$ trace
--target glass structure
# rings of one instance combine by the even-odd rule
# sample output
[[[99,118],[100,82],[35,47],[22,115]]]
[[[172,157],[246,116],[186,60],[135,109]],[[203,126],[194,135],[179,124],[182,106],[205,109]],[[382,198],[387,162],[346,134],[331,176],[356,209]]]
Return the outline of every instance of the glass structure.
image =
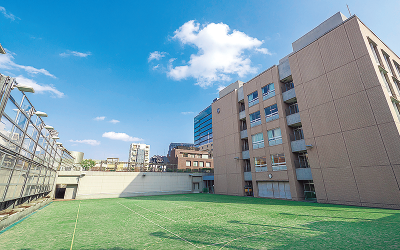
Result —
[[[0,127],[0,210],[48,195],[52,191],[54,184],[56,175],[56,171],[63,167],[71,165],[72,166],[74,159],[66,149],[56,142],[57,131],[46,129],[43,120],[35,114],[36,110],[30,102],[24,92],[18,90],[16,80],[12,78],[0,74],[0,110],[1,114]]]
[[[212,123],[212,106],[210,105],[205,109],[198,114],[194,119],[194,147],[198,147],[205,144],[210,143],[213,141]]]

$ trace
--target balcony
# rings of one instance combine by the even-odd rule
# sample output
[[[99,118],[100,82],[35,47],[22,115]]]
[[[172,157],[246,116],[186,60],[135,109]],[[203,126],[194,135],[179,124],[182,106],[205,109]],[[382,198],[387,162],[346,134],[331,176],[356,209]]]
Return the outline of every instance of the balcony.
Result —
[[[305,140],[303,139],[299,140],[293,141],[292,140],[291,145],[292,152],[299,152],[306,151],[306,147]]]
[[[240,113],[239,111],[239,119],[241,120],[246,119],[246,115],[245,111],[241,111]]]
[[[238,100],[239,102],[245,99],[244,98],[243,86],[239,88],[237,94],[238,92]]]
[[[252,181],[252,176],[251,172],[244,172],[244,181]]]
[[[291,146],[292,152],[301,152],[306,151],[306,146],[304,138],[303,130],[300,128],[295,130],[294,129],[294,133],[290,135],[291,142]]]
[[[282,88],[282,97],[284,102],[289,103],[293,103],[297,101],[293,82],[287,82]]]
[[[247,151],[242,151],[242,159],[250,159],[249,150],[245,150]]]
[[[289,126],[296,127],[301,126],[301,121],[298,107],[297,103],[290,105],[288,109],[286,109],[286,115],[287,125]]]
[[[313,180],[311,170],[311,168],[297,168],[296,171],[297,180]]]
[[[242,139],[248,138],[247,130],[244,130],[240,131],[241,140]]]

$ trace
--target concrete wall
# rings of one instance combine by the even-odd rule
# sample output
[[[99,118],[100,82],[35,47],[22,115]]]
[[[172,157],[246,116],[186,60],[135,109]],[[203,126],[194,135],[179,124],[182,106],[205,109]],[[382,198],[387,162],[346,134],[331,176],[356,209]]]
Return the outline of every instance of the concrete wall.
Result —
[[[204,173],[188,174],[190,173],[150,172],[122,172],[78,171],[64,171],[59,173],[57,180],[57,184],[67,184],[66,194],[64,198],[69,199],[73,198],[80,199],[111,198],[151,195],[176,194],[198,192],[203,189],[203,185],[202,176],[210,175]],[[194,183],[200,183],[195,186]]]

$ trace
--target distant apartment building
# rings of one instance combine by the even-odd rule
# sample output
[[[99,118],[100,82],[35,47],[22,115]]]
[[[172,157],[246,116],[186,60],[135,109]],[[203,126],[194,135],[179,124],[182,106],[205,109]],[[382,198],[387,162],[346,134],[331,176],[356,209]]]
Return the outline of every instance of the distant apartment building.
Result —
[[[220,98],[212,104],[212,118],[215,171],[215,193],[221,194],[275,198],[296,200],[315,199],[319,202],[375,207],[400,208],[400,117],[399,109],[400,97],[400,58],[389,48],[356,16],[347,18],[339,12],[293,43],[293,52],[279,61],[279,65],[274,65],[246,83],[236,82],[220,91]]]
[[[167,155],[171,155],[170,154],[172,150],[173,149],[178,146],[190,147],[194,147],[194,144],[192,143],[170,143],[168,153]]]
[[[149,154],[150,152],[150,145],[143,144],[139,143],[132,143],[130,146],[129,156],[128,158],[128,162],[135,163],[143,164],[148,165],[150,158]]]
[[[182,170],[189,169],[210,169],[214,168],[213,161],[212,157],[208,151],[201,151],[195,147],[190,147],[178,146],[172,149],[171,153],[168,157],[171,164],[177,164],[177,168]]]
[[[212,106],[210,105],[202,111],[196,116],[194,118],[194,146],[197,147],[210,143],[212,143],[213,139],[212,120]]]

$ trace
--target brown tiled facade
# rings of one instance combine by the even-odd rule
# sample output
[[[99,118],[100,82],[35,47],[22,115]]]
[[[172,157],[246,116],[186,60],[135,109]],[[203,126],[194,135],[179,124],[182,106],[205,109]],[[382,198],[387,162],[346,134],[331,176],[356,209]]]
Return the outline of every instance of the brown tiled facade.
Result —
[[[230,92],[222,96],[212,104],[213,119],[215,174],[215,191],[220,194],[237,195],[252,195],[262,197],[299,200],[314,199],[322,203],[329,203],[392,208],[400,208],[400,117],[399,112],[400,88],[400,58],[393,52],[355,16],[346,19],[342,14],[338,13],[292,44],[295,51],[281,60],[278,66],[273,66],[246,83],[242,84],[234,83]],[[317,33],[324,29],[324,33]]]
[[[210,152],[206,151],[196,150],[189,148],[185,149],[183,148],[176,148],[172,149],[170,155],[169,153],[168,158],[171,164],[177,164],[177,168],[182,170],[191,169],[191,170],[196,169],[213,169],[214,167],[213,163],[213,159]]]

